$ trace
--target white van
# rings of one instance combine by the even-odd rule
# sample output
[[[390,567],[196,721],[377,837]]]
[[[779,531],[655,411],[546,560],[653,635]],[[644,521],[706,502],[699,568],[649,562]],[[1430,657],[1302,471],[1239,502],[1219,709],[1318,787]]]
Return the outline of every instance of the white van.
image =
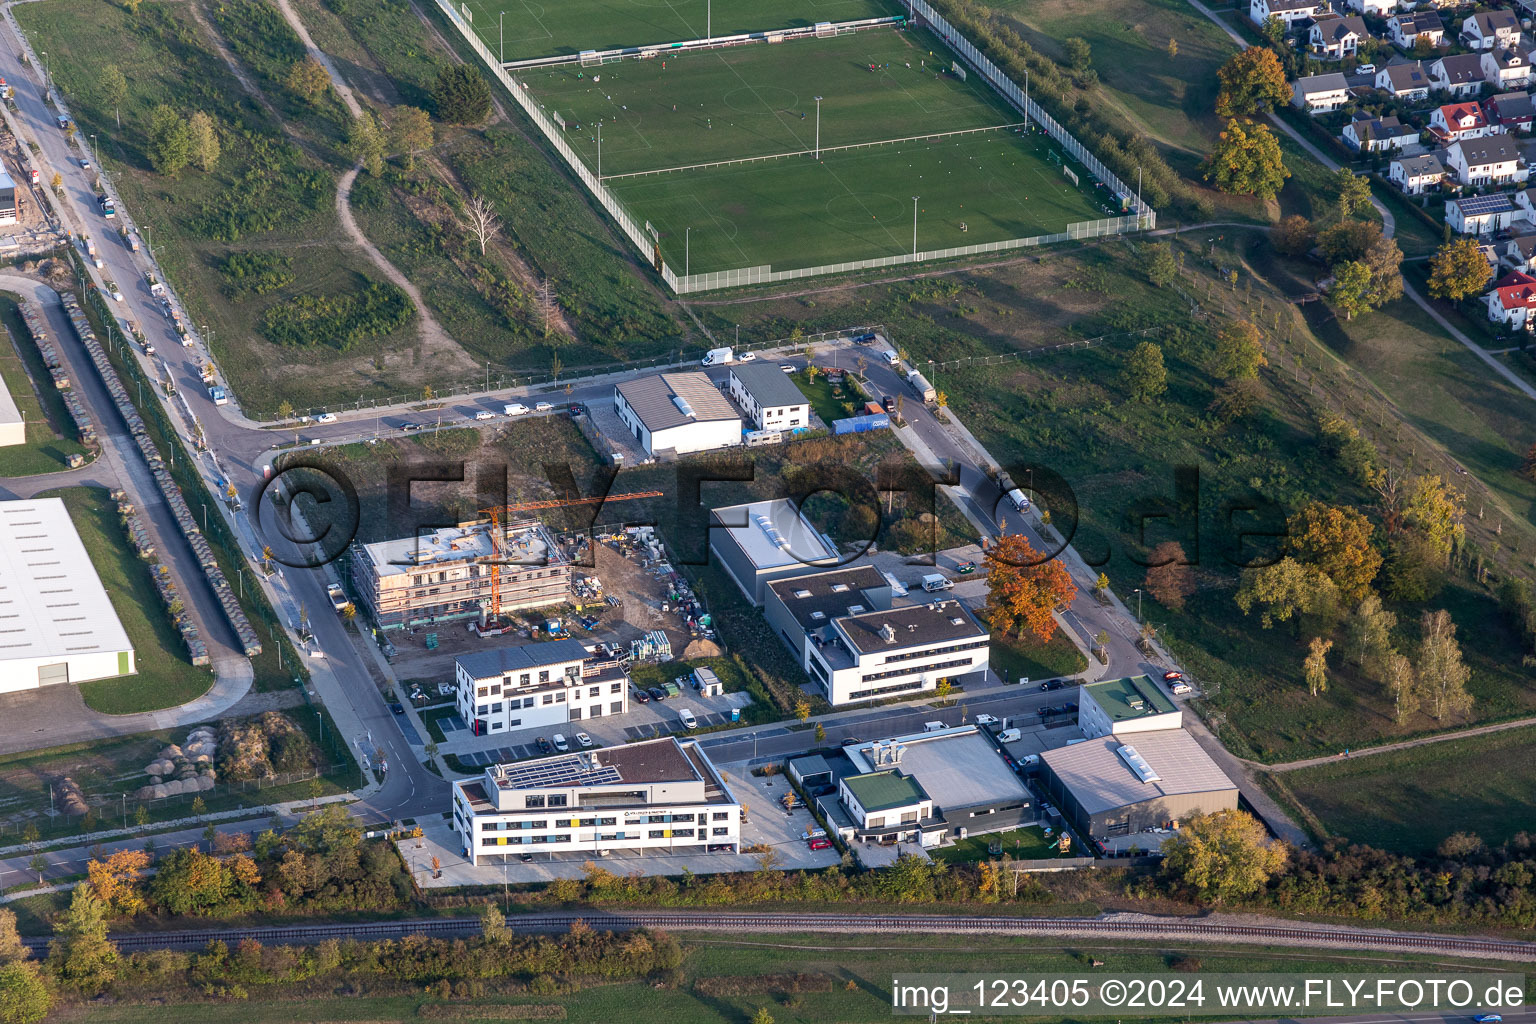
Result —
[[[1003,743],[1009,743],[1019,741],[1022,737],[1022,730],[1015,728],[1011,728],[1002,731],[997,735],[997,739]]]
[[[552,742],[555,750],[562,753],[569,751],[569,744],[566,738],[563,734],[556,733],[552,737]]]
[[[514,403],[505,405],[504,410],[504,414],[509,417],[527,414],[530,410],[527,406],[521,403]]]
[[[923,730],[924,733],[931,733],[944,730],[948,727],[941,721],[931,721],[924,723]]]
[[[886,349],[881,354],[888,366],[896,366],[899,362],[899,358],[897,354],[894,350]]]
[[[697,727],[698,723],[693,713],[688,708],[680,708],[677,713],[681,722],[686,729],[693,729]]]
[[[954,582],[941,574],[927,574],[922,577],[922,589],[927,592],[935,592],[954,588]]]

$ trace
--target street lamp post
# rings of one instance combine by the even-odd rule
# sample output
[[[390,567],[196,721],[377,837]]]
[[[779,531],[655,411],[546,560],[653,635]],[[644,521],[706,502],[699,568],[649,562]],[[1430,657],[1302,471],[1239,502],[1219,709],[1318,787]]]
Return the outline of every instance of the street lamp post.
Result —
[[[816,104],[815,146],[815,159],[819,160],[819,140],[820,118],[820,105],[822,100],[822,96],[818,95],[814,97]]]
[[[915,258],[917,252],[917,219],[918,209],[917,204],[920,196],[913,196],[914,207],[913,222],[913,235],[912,252]]]
[[[1138,611],[1137,618],[1139,624],[1142,620],[1142,590],[1138,587],[1134,592],[1138,599]]]

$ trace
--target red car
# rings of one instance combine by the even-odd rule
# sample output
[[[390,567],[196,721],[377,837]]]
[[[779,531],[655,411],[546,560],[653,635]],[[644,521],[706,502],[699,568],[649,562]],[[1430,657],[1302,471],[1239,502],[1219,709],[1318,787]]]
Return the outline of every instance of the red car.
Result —
[[[808,843],[811,850],[819,850],[828,849],[833,846],[829,838],[815,838]]]
[[[1170,671],[1165,673],[1163,677],[1164,681],[1170,682],[1184,679],[1182,672],[1176,671]]]

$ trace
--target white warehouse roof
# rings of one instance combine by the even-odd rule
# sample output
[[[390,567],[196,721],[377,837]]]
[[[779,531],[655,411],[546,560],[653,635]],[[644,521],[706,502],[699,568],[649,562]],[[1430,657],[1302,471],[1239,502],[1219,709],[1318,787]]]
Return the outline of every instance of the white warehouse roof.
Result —
[[[0,661],[28,659],[64,659],[133,650],[131,644],[63,503],[58,497],[0,501]]]

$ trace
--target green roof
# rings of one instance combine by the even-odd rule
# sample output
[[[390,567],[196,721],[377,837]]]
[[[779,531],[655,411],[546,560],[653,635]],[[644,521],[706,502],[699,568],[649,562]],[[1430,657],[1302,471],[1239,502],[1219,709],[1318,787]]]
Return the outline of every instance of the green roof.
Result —
[[[1148,676],[1142,675],[1135,677],[1126,677],[1083,685],[1084,695],[1091,696],[1114,722],[1127,721],[1154,715],[1174,713],[1177,709]]]
[[[920,784],[912,777],[893,769],[844,778],[843,782],[863,809],[870,813],[915,805],[929,798]]]

